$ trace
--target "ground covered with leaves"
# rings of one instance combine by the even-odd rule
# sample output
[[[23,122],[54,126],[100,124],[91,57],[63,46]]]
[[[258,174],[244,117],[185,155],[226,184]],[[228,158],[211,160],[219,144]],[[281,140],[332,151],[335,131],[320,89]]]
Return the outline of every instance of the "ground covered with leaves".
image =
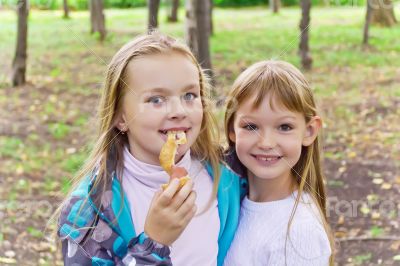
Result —
[[[46,223],[69,189],[71,178],[85,159],[95,131],[95,113],[104,72],[108,62],[121,45],[138,34],[144,33],[146,26],[146,9],[107,10],[106,17],[109,34],[104,44],[97,43],[96,36],[89,36],[89,18],[86,12],[72,12],[70,20],[63,20],[61,12],[32,11],[30,15],[27,85],[13,88],[8,84],[15,42],[16,18],[12,11],[0,11],[0,156],[0,265],[62,265],[60,252],[50,238],[54,225]],[[312,12],[311,37],[310,45],[314,59],[314,69],[306,74],[314,89],[324,121],[324,161],[329,196],[328,214],[337,242],[336,261],[338,265],[400,265],[400,162],[400,123],[400,55],[399,26],[388,29],[376,27],[371,29],[371,47],[361,47],[364,10],[360,8],[340,8],[314,8]],[[299,65],[297,53],[299,9],[283,9],[280,15],[271,15],[267,9],[217,9],[214,13],[215,35],[211,38],[213,65],[215,70],[217,98],[222,100],[234,79],[245,67],[256,61],[269,58],[280,58]],[[183,23],[167,24],[165,13],[162,9],[160,31],[183,37]],[[216,114],[221,120],[224,109],[217,109]],[[184,14],[180,12],[181,22]]]

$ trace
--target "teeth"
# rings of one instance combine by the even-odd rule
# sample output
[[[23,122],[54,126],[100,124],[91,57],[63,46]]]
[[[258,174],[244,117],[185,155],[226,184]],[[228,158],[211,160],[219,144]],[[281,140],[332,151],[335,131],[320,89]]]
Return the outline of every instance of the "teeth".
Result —
[[[281,157],[256,157],[259,159],[265,161],[271,161],[279,159]]]

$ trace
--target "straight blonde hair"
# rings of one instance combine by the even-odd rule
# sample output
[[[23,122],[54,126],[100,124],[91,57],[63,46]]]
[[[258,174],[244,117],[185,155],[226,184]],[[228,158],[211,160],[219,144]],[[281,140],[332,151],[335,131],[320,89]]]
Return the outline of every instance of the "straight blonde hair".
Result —
[[[73,184],[69,194],[54,215],[52,220],[59,217],[62,208],[69,198],[71,194],[81,182],[84,178],[93,174],[95,168],[97,171],[97,176],[95,180],[91,192],[96,190],[105,191],[106,186],[112,181],[112,173],[115,171],[119,180],[121,181],[124,162],[123,161],[123,147],[128,144],[128,138],[117,129],[115,125],[116,118],[122,107],[122,99],[129,88],[124,80],[127,80],[127,76],[133,74],[126,71],[127,65],[139,57],[144,58],[149,55],[173,53],[178,53],[186,57],[195,65],[198,70],[201,99],[203,107],[203,119],[199,135],[191,148],[192,155],[199,160],[209,162],[213,171],[213,186],[212,199],[216,197],[220,178],[220,172],[221,150],[219,144],[219,134],[216,120],[211,111],[211,102],[209,96],[211,87],[209,79],[201,68],[195,57],[187,46],[170,37],[153,31],[152,33],[138,37],[126,44],[115,54],[107,68],[106,75],[99,105],[98,114],[98,127],[96,141],[90,154],[87,160],[73,179]],[[123,203],[123,193],[121,190],[121,202]]]
[[[235,81],[228,97],[225,118],[225,132],[229,147],[228,150],[234,152],[235,145],[229,138],[229,132],[233,131],[233,125],[236,111],[241,104],[247,100],[255,96],[254,108],[259,107],[266,95],[270,95],[270,105],[273,109],[275,104],[280,104],[291,111],[303,114],[307,124],[313,116],[317,116],[317,110],[312,91],[309,84],[302,73],[292,65],[283,61],[270,60],[256,63],[251,66],[242,73],[239,76]],[[326,209],[326,195],[320,155],[321,151],[320,137],[317,137],[311,146],[302,146],[301,156],[299,160],[293,167],[291,171],[298,186],[298,192],[288,225],[287,238],[289,233],[291,224],[303,192],[307,192],[312,198],[316,204],[322,218],[322,223],[328,237],[332,251],[332,255],[330,259],[330,264],[333,265],[334,239],[329,225],[327,220]]]

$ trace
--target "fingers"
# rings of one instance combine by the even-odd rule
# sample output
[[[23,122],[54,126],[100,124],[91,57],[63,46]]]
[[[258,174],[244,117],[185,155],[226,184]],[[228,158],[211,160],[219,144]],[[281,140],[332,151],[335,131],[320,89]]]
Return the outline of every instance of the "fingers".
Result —
[[[177,179],[173,179],[165,190],[161,192],[161,194],[159,197],[159,202],[162,206],[166,206],[170,205],[171,201],[178,190],[179,188],[179,180]]]
[[[177,215],[180,217],[186,217],[186,216],[195,206],[196,196],[197,196],[195,191],[191,191],[191,192],[184,202],[182,204],[178,209],[177,211]]]
[[[182,221],[185,227],[187,226],[187,225],[192,219],[196,213],[197,209],[197,207],[195,204],[189,211],[183,219]]]
[[[189,195],[193,190],[193,185],[194,185],[192,180],[188,180],[184,186],[179,190],[173,198],[171,202],[171,206],[174,210],[178,210],[186,199],[187,199]]]

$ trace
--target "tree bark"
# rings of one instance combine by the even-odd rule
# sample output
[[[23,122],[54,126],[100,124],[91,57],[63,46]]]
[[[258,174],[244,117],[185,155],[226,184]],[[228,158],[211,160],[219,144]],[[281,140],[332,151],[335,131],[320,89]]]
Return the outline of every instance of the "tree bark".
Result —
[[[364,45],[368,45],[369,39],[369,30],[371,19],[371,14],[372,8],[370,4],[370,1],[367,0],[366,2],[367,8],[366,13],[366,17],[364,27],[363,44]]]
[[[372,8],[371,21],[372,24],[378,24],[387,27],[393,26],[397,21],[394,14],[394,10],[392,0],[367,0],[369,1]]]
[[[63,17],[67,19],[69,18],[69,13],[68,0],[63,0],[63,1],[64,16]]]
[[[276,14],[278,13],[281,5],[280,0],[269,0],[270,8],[273,13]]]
[[[94,33],[98,32],[100,36],[100,40],[102,41],[106,38],[105,18],[103,11],[103,1],[101,0],[90,0],[90,9],[91,29],[91,33]]]
[[[213,0],[209,0],[209,30],[210,36],[213,35],[214,35],[214,31],[213,18],[213,9],[214,5]]]
[[[29,12],[28,7],[27,0],[18,0],[17,11],[18,20],[17,31],[17,37],[15,57],[14,56],[12,67],[12,82],[13,86],[19,86],[25,84],[26,80],[25,77],[26,73],[27,51],[27,36],[28,26],[27,24]]]
[[[197,0],[186,0],[186,41],[202,67],[212,79],[212,67],[210,55],[209,44],[210,29],[209,20],[209,7],[210,9],[209,1]]]
[[[302,0],[300,1],[302,12],[302,16],[299,27],[301,32],[300,37],[299,52],[301,59],[302,67],[307,70],[311,69],[312,65],[312,58],[311,54],[309,50],[309,34],[310,16],[311,4],[311,0]]]
[[[177,22],[178,20],[178,12],[179,4],[179,0],[171,0],[171,5],[170,14],[168,16],[168,21],[171,22]]]
[[[154,29],[158,27],[158,12],[159,8],[160,0],[148,0],[148,31],[150,32]]]

